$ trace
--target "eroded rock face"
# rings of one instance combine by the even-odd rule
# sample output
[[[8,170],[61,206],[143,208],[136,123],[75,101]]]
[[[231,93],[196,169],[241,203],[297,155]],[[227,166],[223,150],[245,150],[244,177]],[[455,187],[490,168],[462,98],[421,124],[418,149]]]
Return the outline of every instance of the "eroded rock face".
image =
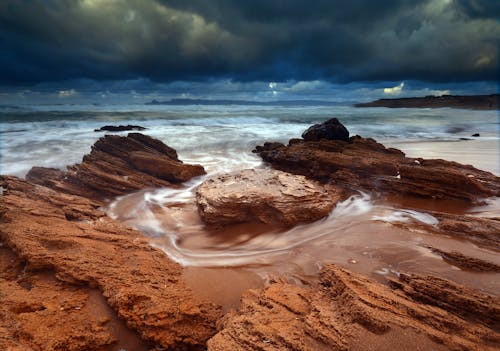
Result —
[[[11,260],[1,260],[0,290],[2,294],[0,310],[0,349],[17,346],[21,349],[46,350],[95,350],[110,349],[117,339],[110,316],[117,314],[144,344],[169,349],[203,349],[207,339],[215,333],[215,321],[222,315],[218,307],[194,297],[184,282],[181,267],[168,259],[162,251],[152,248],[141,234],[110,219],[100,209],[102,202],[75,195],[54,191],[46,187],[32,184],[14,177],[0,177],[3,192],[0,210],[1,229],[0,240],[4,248],[9,248]],[[96,311],[96,300],[89,297],[95,295],[109,311]]]
[[[98,199],[110,198],[132,192],[149,187],[163,187],[186,181],[191,178],[205,173],[202,166],[184,164],[178,158],[175,150],[158,140],[139,133],[129,133],[126,137],[114,135],[107,135],[99,139],[92,147],[91,153],[84,156],[82,162],[68,167],[67,172],[63,173],[57,170],[40,167],[35,167],[25,176],[30,182],[50,187],[56,190],[91,198]]]
[[[205,223],[212,225],[220,225],[257,220],[264,223],[270,224],[290,226],[303,222],[311,222],[326,216],[332,209],[336,201],[340,199],[340,193],[329,193],[320,185],[301,176],[294,175],[279,171],[264,169],[246,170],[218,176],[209,179],[199,186],[196,192],[196,198],[199,212]]]
[[[165,180],[175,182],[184,182],[196,176],[199,176],[205,174],[204,168],[200,165],[194,165],[179,163],[179,161],[145,152],[140,151],[130,152],[129,158],[130,162],[135,169]]]
[[[341,124],[337,118],[333,118],[321,124],[316,124],[307,129],[302,135],[302,139],[309,141],[317,141],[322,139],[331,140],[338,140],[349,141],[349,132],[342,123]]]
[[[498,329],[500,306],[500,300],[439,278],[413,275],[402,275],[400,279],[393,280],[391,289],[334,265],[327,265],[322,269],[320,282],[304,286],[298,286],[283,282],[275,282],[265,289],[249,291],[245,294],[239,311],[227,315],[221,324],[219,333],[209,340],[208,349],[212,351],[233,350],[362,350],[385,349],[413,350],[416,344],[428,350],[495,350],[500,340]]]
[[[300,174],[324,182],[333,182],[348,189],[386,193],[434,199],[460,200],[471,203],[480,203],[483,198],[494,196],[500,196],[500,178],[488,172],[479,170],[471,166],[443,160],[429,160],[405,157],[404,153],[396,149],[388,148],[372,139],[355,136],[350,138],[349,142],[337,140],[330,140],[308,141],[292,139],[287,146],[274,143],[267,143],[254,149],[262,158],[277,169],[296,174]]]

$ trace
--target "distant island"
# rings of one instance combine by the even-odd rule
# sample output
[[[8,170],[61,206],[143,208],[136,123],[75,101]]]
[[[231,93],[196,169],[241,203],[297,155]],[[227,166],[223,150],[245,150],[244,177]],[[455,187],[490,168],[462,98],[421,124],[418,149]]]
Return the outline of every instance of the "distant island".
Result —
[[[163,101],[153,100],[144,104],[149,105],[236,105],[259,106],[328,106],[347,105],[351,105],[353,102],[339,102],[316,100],[287,100],[265,101],[239,100],[219,99],[201,99],[181,98],[171,99],[172,100]]]
[[[453,95],[431,96],[406,98],[382,99],[366,103],[360,103],[353,105],[356,107],[377,107],[400,108],[440,108],[445,107],[480,110],[498,110],[500,94],[492,94],[490,95],[471,95],[463,96]]]

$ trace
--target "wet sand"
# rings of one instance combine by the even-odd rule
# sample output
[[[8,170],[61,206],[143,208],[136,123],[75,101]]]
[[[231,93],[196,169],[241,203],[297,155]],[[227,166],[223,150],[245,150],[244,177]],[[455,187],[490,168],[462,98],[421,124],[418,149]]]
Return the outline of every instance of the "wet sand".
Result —
[[[479,247],[467,241],[434,233],[429,229],[437,220],[427,213],[435,211],[489,217],[500,217],[500,201],[493,199],[483,207],[470,208],[468,204],[457,201],[427,200],[394,196],[379,197],[375,194],[360,194],[338,205],[328,218],[289,229],[275,228],[260,224],[248,223],[230,226],[217,230],[206,228],[198,214],[194,199],[194,191],[201,178],[187,184],[184,189],[160,189],[128,195],[111,205],[110,215],[149,235],[152,244],[164,250],[169,257],[185,266],[184,276],[194,293],[222,306],[226,310],[237,307],[242,292],[250,288],[259,288],[279,276],[298,284],[315,279],[322,266],[327,263],[334,263],[384,283],[401,272],[437,275],[497,296],[500,289],[500,274],[493,272],[471,272],[449,263],[433,250],[452,251],[500,265],[500,257],[496,251]],[[441,158],[467,164],[499,174],[498,141],[486,138],[473,140],[404,142],[382,141],[385,145],[399,148],[411,157]],[[211,173],[216,173],[216,166]]]
[[[433,248],[447,252],[456,251],[468,256],[500,265],[500,258],[495,250],[481,248],[467,241],[434,233],[430,229],[438,220],[426,212],[441,211],[457,214],[471,214],[488,217],[500,217],[500,208],[498,201],[492,201],[489,205],[472,209],[464,203],[449,201],[427,201],[397,197],[377,198],[368,194],[361,194],[337,205],[328,218],[289,229],[271,227],[258,224],[243,224],[226,227],[220,230],[211,230],[205,227],[197,213],[193,191],[197,184],[191,184],[185,189],[168,189],[142,192],[126,196],[113,204],[110,211],[111,216],[120,220],[150,236],[153,245],[162,249],[173,259],[185,266],[184,275],[194,293],[222,306],[226,310],[237,308],[242,292],[250,288],[259,288],[279,276],[298,284],[316,279],[319,270],[325,263],[334,263],[386,284],[388,277],[396,277],[400,272],[437,275],[497,296],[500,289],[500,274],[493,272],[474,272],[462,269],[444,260]],[[478,161],[492,165],[491,154]],[[442,158],[450,158],[445,149],[441,152]]]
[[[457,140],[429,141],[396,141],[392,139],[385,140],[381,139],[380,142],[389,147],[397,148],[404,152],[407,157],[416,157],[431,159],[439,158],[464,164],[469,164],[479,169],[489,171],[500,176],[500,146],[497,134],[486,137],[470,138],[470,140],[461,140],[457,138]]]

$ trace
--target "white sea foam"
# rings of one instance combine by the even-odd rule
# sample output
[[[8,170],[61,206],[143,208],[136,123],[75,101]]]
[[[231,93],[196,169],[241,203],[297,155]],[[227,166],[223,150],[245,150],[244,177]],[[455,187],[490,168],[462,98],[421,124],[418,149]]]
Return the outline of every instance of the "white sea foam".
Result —
[[[436,218],[429,214],[412,210],[403,209],[401,210],[388,210],[389,213],[384,215],[377,215],[371,216],[372,220],[381,221],[392,223],[403,222],[409,222],[413,220],[434,226],[440,222]]]

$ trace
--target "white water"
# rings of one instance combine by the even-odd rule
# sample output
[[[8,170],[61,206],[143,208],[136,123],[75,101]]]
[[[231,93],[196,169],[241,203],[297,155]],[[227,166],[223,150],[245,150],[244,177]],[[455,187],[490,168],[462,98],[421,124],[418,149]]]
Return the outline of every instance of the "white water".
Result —
[[[68,164],[79,162],[96,140],[104,134],[92,131],[106,124],[137,124],[148,128],[144,133],[160,139],[177,150],[180,158],[185,162],[202,164],[210,175],[248,168],[266,167],[251,150],[266,141],[286,142],[291,138],[298,137],[309,126],[332,117],[338,117],[352,133],[374,138],[386,145],[398,147],[413,157],[450,159],[469,164],[500,174],[498,144],[498,117],[496,111],[474,111],[447,109],[357,109],[345,106],[335,107],[183,106],[102,106],[98,108],[90,106],[33,106],[20,111],[3,111],[0,140],[1,152],[0,173],[23,176],[33,165],[64,168]],[[274,272],[290,274],[315,274],[323,262],[334,262],[374,277],[403,271],[438,274],[491,291],[499,291],[498,281],[486,273],[480,276],[457,270],[432,253],[427,246],[455,249],[461,252],[494,261],[498,259],[497,255],[468,243],[415,230],[410,232],[398,229],[397,224],[413,222],[432,227],[437,220],[424,211],[392,207],[372,201],[369,194],[360,194],[338,204],[328,217],[313,223],[301,225],[285,231],[281,230],[242,225],[219,232],[207,231],[197,214],[194,198],[194,190],[204,177],[188,181],[182,189],[159,189],[132,194],[118,199],[109,208],[110,215],[148,235],[152,244],[162,249],[174,260],[186,266],[197,267],[244,267],[267,277]],[[476,215],[499,216],[498,203],[493,203],[488,206],[474,210]],[[480,133],[481,137],[466,141],[473,133]],[[232,268],[235,273],[241,268]]]

